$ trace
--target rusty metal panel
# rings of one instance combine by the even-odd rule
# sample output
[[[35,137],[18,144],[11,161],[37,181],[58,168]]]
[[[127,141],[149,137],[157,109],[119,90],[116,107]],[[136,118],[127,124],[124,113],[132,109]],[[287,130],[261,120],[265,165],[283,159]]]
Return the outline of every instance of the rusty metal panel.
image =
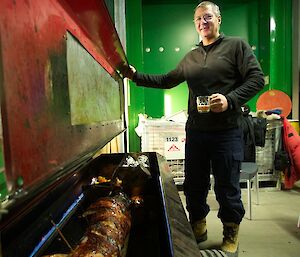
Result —
[[[94,60],[74,37],[69,32],[67,35],[67,56],[68,76],[69,92],[70,98],[71,120],[72,125],[77,125],[97,123],[121,119],[120,92],[118,83]]]
[[[88,37],[92,42],[96,42],[95,47],[97,52],[101,54],[110,65],[116,70],[120,67],[119,66],[127,62],[126,56],[124,52],[117,33],[116,32],[111,18],[109,12],[106,7],[104,0],[60,0],[61,5],[71,14],[77,14],[71,17],[77,22],[76,23],[81,25],[84,30],[88,32]],[[93,54],[93,49],[90,49],[89,53]]]
[[[73,2],[84,6],[83,1],[66,1],[51,0],[47,1],[33,0],[22,1],[8,0],[0,0],[0,68],[1,108],[3,127],[3,137],[5,161],[5,169],[9,192],[13,192],[20,189],[25,191],[38,184],[80,159],[90,155],[95,150],[104,145],[124,129],[123,112],[122,106],[124,97],[122,80],[115,71],[120,63],[126,62],[122,49],[108,41],[103,41],[110,37],[113,42],[119,42],[111,20],[102,18],[109,15],[102,0],[89,1],[90,18],[96,22],[87,26],[82,17],[87,17],[80,12],[79,8],[72,8]],[[114,93],[120,108],[116,114],[101,118],[99,122],[84,122],[84,124],[72,124],[70,93],[70,78],[67,56],[67,32],[72,34],[78,41],[79,48],[85,49],[85,60],[92,56],[99,65],[99,70],[104,69],[113,77],[106,76],[107,81],[114,85]],[[98,80],[97,73],[90,75],[81,74],[81,81],[92,76],[94,80]],[[110,36],[102,36],[102,32]],[[78,63],[83,62],[78,58]]]

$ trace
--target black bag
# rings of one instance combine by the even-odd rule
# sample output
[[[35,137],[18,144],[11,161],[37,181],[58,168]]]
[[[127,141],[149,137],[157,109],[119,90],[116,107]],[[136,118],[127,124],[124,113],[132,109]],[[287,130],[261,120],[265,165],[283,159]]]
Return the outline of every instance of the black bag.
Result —
[[[279,138],[278,146],[278,150],[275,154],[274,165],[275,170],[282,171],[286,170],[290,165],[290,161],[289,156],[287,152],[284,148],[283,143],[283,130],[282,128],[281,134]]]
[[[282,150],[283,151],[278,151],[275,153],[275,157],[274,164],[275,170],[282,171],[289,167],[290,163],[288,153],[286,151]]]
[[[244,161],[249,162],[255,162],[256,158],[256,146],[264,147],[265,145],[265,140],[267,124],[267,120],[265,118],[257,117],[252,117],[250,114],[250,109],[248,105],[243,105],[242,108],[242,115],[241,124],[240,124],[243,131],[244,143]]]
[[[251,118],[253,117],[244,112],[242,116],[241,122],[240,124],[243,132],[244,150],[244,157],[243,161],[250,162],[255,162],[256,158],[255,138],[254,129],[254,125]]]
[[[254,131],[255,145],[257,146],[264,147],[265,145],[266,130],[267,126],[267,121],[265,118],[257,117],[252,117],[252,121],[254,126]]]

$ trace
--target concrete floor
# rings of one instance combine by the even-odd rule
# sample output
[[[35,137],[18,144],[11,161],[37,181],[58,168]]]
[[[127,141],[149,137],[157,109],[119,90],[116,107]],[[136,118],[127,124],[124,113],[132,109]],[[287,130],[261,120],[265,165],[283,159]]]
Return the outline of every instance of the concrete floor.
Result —
[[[285,191],[267,188],[260,188],[259,193],[259,205],[255,204],[255,197],[253,197],[252,212],[252,220],[247,219],[247,194],[246,190],[242,189],[242,196],[246,211],[245,218],[241,224],[239,236],[240,240],[239,251],[239,257],[300,257],[300,228],[297,226],[300,213],[300,186],[296,186],[293,190]],[[218,204],[215,199],[214,193],[210,192],[208,198],[208,202],[210,206],[211,210],[207,218],[208,234],[208,240],[198,245],[202,249],[217,249],[222,240],[222,225],[219,219],[217,218]],[[178,192],[185,208],[185,198],[182,191]]]

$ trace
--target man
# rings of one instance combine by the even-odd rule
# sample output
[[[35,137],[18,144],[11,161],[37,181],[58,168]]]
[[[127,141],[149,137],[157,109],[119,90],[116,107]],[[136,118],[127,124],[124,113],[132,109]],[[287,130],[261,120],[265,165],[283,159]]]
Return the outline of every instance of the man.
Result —
[[[216,198],[220,205],[218,216],[223,224],[223,242],[220,249],[228,253],[235,253],[238,248],[238,235],[239,225],[245,213],[242,202],[239,182],[240,170],[240,164],[243,158],[243,136],[239,124],[241,116],[241,107],[264,87],[263,73],[249,45],[239,38],[228,37],[220,33],[221,16],[219,7],[210,1],[203,1],[195,8],[194,17],[195,28],[202,40],[197,48],[187,53],[175,69],[166,74],[160,75],[150,75],[137,72],[132,66],[129,70],[124,70],[123,75],[131,79],[139,86],[168,89],[176,86],[186,80],[189,88],[188,117],[186,129],[185,177],[184,188],[190,220],[197,242],[201,242],[207,239],[206,217],[209,212],[209,207],[207,203],[207,196],[210,184],[210,173],[214,175]],[[197,110],[196,97],[210,95],[210,112],[200,114]]]

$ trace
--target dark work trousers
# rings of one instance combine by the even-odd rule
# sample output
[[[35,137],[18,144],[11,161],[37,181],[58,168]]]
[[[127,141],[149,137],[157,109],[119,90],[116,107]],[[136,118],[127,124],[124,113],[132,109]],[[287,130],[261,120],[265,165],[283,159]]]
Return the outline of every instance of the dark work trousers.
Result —
[[[210,186],[210,174],[213,174],[215,181],[215,186],[214,190],[220,207],[218,215],[222,222],[232,222],[239,224],[244,216],[245,212],[241,199],[241,193],[239,181],[240,177],[240,167],[243,156],[242,129],[235,128],[216,132],[203,132],[195,130],[191,130],[187,129],[186,134],[185,163],[185,171],[184,192],[186,197],[187,209],[189,213],[190,222],[192,223],[205,217],[209,214],[210,209],[207,203],[207,197]]]

